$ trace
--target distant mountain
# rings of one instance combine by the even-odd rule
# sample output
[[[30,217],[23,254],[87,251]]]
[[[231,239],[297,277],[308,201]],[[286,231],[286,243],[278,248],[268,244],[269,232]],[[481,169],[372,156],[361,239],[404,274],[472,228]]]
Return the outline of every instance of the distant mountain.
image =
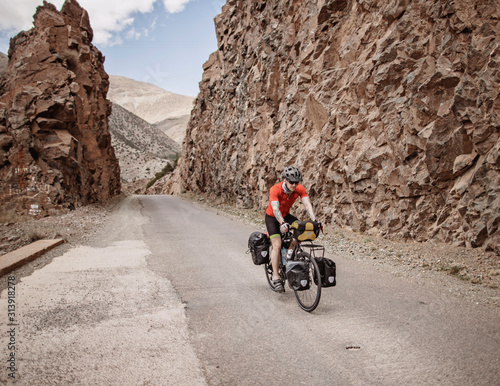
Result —
[[[8,56],[5,54],[1,52],[0,53],[0,73],[7,67],[8,63]]]
[[[113,125],[113,135],[128,143],[132,147],[140,151],[150,153],[161,158],[166,158],[181,151],[179,144],[172,140],[157,128],[136,115],[132,113],[118,104],[114,103],[110,120]]]
[[[164,120],[153,125],[155,126],[172,139],[181,145],[185,135],[187,126],[190,118],[190,114],[187,114],[177,118],[167,118]]]
[[[168,161],[173,159],[180,153],[181,149],[180,145],[171,139],[158,129],[141,118],[122,107],[118,103],[113,103],[112,113],[109,119],[109,123],[113,146],[120,165],[122,182],[131,182],[139,180],[149,180],[153,178],[157,172],[161,171]]]
[[[118,104],[151,124],[157,124],[160,129],[180,144],[182,142],[193,105],[194,98],[189,96],[185,96],[169,92],[155,85],[148,83],[136,81],[122,76],[111,75],[108,97],[112,102]]]

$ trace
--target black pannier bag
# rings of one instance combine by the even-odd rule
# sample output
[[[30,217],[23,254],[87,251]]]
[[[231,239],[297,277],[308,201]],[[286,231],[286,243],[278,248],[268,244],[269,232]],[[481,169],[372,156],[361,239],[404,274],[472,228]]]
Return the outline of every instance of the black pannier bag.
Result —
[[[289,261],[286,265],[286,274],[289,285],[290,288],[296,291],[306,290],[310,288],[309,273],[309,265],[302,261]]]
[[[269,248],[270,244],[269,237],[265,233],[259,232],[253,232],[250,236],[248,242],[248,247],[250,252],[252,256],[253,263],[256,265],[260,265],[265,264],[270,262],[269,257]]]
[[[336,285],[336,267],[335,262],[327,258],[321,257],[319,258],[315,258],[318,265],[321,277],[321,287],[331,287]],[[317,286],[316,280],[317,282],[316,276],[313,277]]]

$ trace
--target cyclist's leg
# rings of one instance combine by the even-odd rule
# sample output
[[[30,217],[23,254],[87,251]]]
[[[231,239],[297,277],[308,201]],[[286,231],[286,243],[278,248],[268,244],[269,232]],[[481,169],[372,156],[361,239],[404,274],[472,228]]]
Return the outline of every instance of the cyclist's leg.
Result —
[[[300,221],[294,216],[289,213],[289,214],[284,218],[287,223],[291,225],[295,222],[296,222]],[[292,238],[292,240],[288,249],[288,251],[289,251],[293,251],[296,245],[296,241],[297,242],[295,238]],[[289,255],[291,254],[288,252],[288,256]]]
[[[279,227],[279,222],[273,217],[266,214],[265,219],[266,227],[271,241],[272,249],[270,258],[273,270],[273,280],[276,280],[280,278],[279,274],[279,270],[281,243],[281,237]]]
[[[271,257],[271,262],[273,269],[273,280],[275,280],[280,279],[279,270],[281,250],[281,237],[278,235],[272,235],[276,237],[271,238],[271,242],[272,248],[270,259]]]

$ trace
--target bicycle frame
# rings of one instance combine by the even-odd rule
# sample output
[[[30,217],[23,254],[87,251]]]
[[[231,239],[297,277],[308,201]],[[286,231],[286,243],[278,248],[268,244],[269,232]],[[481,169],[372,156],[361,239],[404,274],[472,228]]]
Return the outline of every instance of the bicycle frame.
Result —
[[[308,241],[300,241],[293,237],[293,233],[289,231],[281,235],[281,248],[289,249],[291,243],[295,239],[295,245],[293,249],[293,256],[291,260],[306,262],[309,266],[309,279],[312,287],[309,290],[309,286],[302,288],[293,287],[289,284],[294,293],[299,306],[305,311],[310,312],[314,310],[319,303],[321,295],[321,278],[318,266],[315,258],[324,257],[325,248],[321,245]],[[283,262],[281,251],[279,251],[279,274],[284,283],[287,281],[286,266]],[[272,283],[273,273],[271,262],[264,264],[267,281],[274,291],[274,287]]]
[[[320,258],[324,257],[325,252],[325,248],[323,245],[315,244],[311,241],[298,241],[296,238],[296,244],[294,248],[294,256],[296,256],[298,252],[308,249],[304,251],[307,252],[313,257],[316,258]],[[282,248],[288,249],[293,239],[292,233],[288,231],[281,236],[282,240]]]

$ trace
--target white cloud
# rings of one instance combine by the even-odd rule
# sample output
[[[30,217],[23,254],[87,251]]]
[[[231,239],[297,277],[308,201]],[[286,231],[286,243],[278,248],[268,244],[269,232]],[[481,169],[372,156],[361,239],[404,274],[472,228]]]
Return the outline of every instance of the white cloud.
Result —
[[[39,0],[1,0],[0,25],[0,30],[3,30],[16,33],[21,30],[26,30],[32,27],[33,16],[36,11],[36,7],[43,2]]]
[[[88,11],[94,33],[94,44],[112,45],[120,42],[121,38],[116,34],[132,26],[134,22],[134,15],[138,13],[148,13],[152,11],[155,3],[163,4],[165,10],[169,13],[181,12],[190,0],[105,0],[78,0],[79,4]],[[42,4],[44,0],[1,0],[0,25],[0,32],[6,32],[14,34],[23,29],[30,29],[32,25],[33,16],[36,11],[36,7]],[[49,0],[59,9],[63,6],[64,0]],[[136,38],[137,35],[132,28],[129,32],[131,38]]]
[[[163,0],[163,3],[166,10],[170,13],[174,13],[183,11],[185,6],[190,0]]]
[[[148,13],[153,10],[153,6],[156,0],[108,0],[104,1],[100,0],[79,0],[80,5],[88,11],[90,18],[92,27],[94,31],[94,44],[112,45],[120,43],[120,38],[114,35],[133,25],[135,19],[133,15],[136,13]]]
[[[132,28],[127,32],[126,37],[127,39],[136,40],[137,40],[141,37],[141,33],[135,30],[135,28]]]

